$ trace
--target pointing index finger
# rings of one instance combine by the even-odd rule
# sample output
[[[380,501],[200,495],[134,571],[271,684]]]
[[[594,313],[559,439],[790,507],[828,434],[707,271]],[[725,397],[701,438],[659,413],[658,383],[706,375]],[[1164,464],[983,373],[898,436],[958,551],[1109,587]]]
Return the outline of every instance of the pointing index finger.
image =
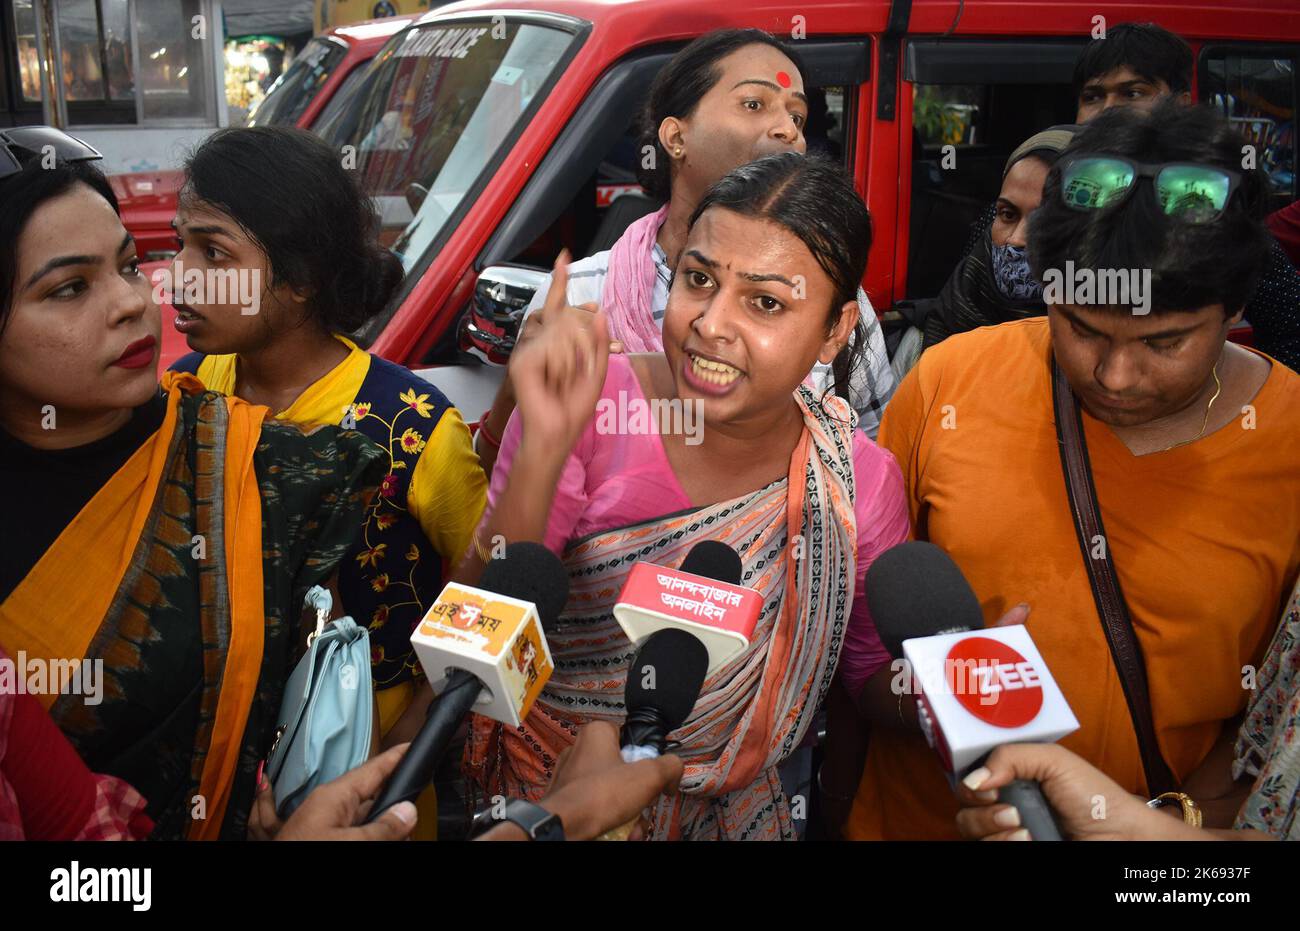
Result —
[[[570,259],[570,253],[565,248],[558,256],[553,270],[551,284],[544,304],[542,309],[546,319],[555,319],[567,302],[567,294],[568,266]]]

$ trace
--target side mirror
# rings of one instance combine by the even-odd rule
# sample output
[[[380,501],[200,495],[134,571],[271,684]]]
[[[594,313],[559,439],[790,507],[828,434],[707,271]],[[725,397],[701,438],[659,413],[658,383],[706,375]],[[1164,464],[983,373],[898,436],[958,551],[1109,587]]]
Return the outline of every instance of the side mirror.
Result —
[[[479,274],[470,305],[462,319],[459,331],[460,349],[492,365],[505,365],[515,344],[525,312],[537,292],[548,284],[549,274],[539,269],[516,266],[491,266]]]

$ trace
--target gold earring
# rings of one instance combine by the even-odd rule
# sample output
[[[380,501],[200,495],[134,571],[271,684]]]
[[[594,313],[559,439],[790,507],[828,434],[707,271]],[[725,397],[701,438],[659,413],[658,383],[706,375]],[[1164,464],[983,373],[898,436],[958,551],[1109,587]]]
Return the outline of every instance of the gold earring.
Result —
[[[682,149],[679,147],[674,150],[674,154],[675,156],[680,157],[682,153]]]

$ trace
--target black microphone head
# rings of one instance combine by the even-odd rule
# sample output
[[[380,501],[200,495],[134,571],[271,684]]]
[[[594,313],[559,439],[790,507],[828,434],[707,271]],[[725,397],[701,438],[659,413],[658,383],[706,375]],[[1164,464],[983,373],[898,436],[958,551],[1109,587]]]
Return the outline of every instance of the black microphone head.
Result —
[[[531,542],[518,542],[507,545],[504,557],[491,559],[486,564],[477,587],[487,591],[529,602],[535,605],[544,630],[552,630],[568,600],[569,590],[569,577],[560,559],[543,545]]]
[[[630,718],[640,712],[653,710],[663,725],[663,736],[679,727],[686,720],[698,699],[708,666],[708,651],[700,639],[677,628],[665,628],[657,631],[641,642],[629,668],[625,690],[625,705]]]
[[[742,563],[739,555],[731,546],[716,540],[705,540],[696,544],[687,554],[680,567],[681,571],[727,583],[738,585],[742,574]]]
[[[902,642],[907,639],[981,628],[985,625],[979,602],[963,574],[946,552],[930,542],[910,541],[891,547],[878,557],[866,571],[865,592],[871,616],[883,644],[893,658],[902,657]]]

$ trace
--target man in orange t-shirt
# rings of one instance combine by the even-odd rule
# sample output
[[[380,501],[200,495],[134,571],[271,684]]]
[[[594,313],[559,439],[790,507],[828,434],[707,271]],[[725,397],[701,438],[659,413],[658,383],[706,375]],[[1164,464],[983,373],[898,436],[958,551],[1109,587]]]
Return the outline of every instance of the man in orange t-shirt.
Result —
[[[1079,270],[1133,270],[1129,296],[1048,288],[1049,316],[974,330],[926,351],[887,409],[879,440],[902,466],[916,535],[946,549],[966,575],[990,623],[1022,601],[1031,607],[1027,626],[1082,727],[1061,741],[1134,793],[1148,793],[1132,720],[1096,607],[1075,529],[1060,461],[1052,403],[1051,364],[1055,357],[1079,402],[1106,539],[1144,659],[1159,747],[1178,781],[1195,771],[1246,703],[1253,677],[1300,564],[1300,377],[1268,357],[1225,341],[1268,254],[1259,209],[1267,181],[1240,166],[1240,139],[1210,110],[1163,106],[1149,116],[1121,111],[1104,114],[1083,131],[1049,174],[1042,205],[1031,220],[1030,249],[1036,276],[1046,284]],[[890,690],[896,674],[885,665],[865,684],[857,705],[873,724],[868,759],[845,835],[857,839],[956,838],[957,801],[915,724],[914,708]],[[1171,163],[1201,165],[1192,178],[1143,170]],[[1117,155],[1123,164],[1070,160]],[[1084,206],[1099,184],[1101,207]],[[1178,197],[1192,191],[1202,199],[1190,207]]]

